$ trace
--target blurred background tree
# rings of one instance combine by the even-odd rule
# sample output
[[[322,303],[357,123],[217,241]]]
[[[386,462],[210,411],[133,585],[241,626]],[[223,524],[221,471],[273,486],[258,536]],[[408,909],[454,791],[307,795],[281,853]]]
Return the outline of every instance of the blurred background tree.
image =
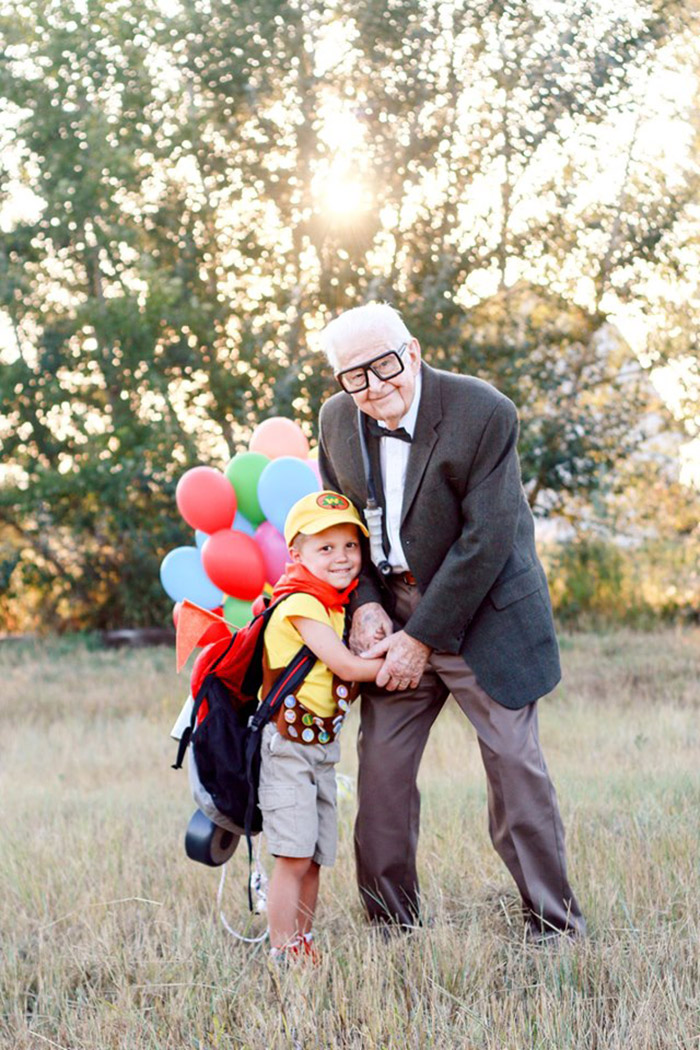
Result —
[[[334,383],[314,337],[331,314],[373,298],[399,306],[432,364],[482,375],[512,397],[521,412],[523,475],[534,512],[589,520],[593,500],[613,502],[636,452],[672,423],[644,372],[663,359],[652,349],[640,361],[619,330],[621,317],[655,312],[664,320],[666,290],[680,268],[697,268],[697,166],[693,149],[692,92],[699,54],[691,4],[651,0],[568,4],[567,11],[533,2],[432,3],[427,0],[363,1],[348,10],[310,0],[197,0],[184,4],[26,0],[19,8],[0,7],[6,46],[0,88],[6,111],[0,298],[6,336],[0,363],[0,439],[4,458],[0,495],[0,580],[7,623],[99,627],[164,621],[169,606],[158,582],[158,562],[169,548],[188,539],[174,507],[174,486],[182,471],[200,461],[219,466],[246,444],[253,424],[271,413],[293,416],[313,435],[317,409]],[[687,357],[690,332],[674,336],[673,356]]]

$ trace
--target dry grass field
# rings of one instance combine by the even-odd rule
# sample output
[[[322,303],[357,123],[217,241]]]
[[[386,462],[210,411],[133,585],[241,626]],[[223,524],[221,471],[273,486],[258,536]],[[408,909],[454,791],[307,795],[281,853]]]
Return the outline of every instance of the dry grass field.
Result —
[[[512,884],[486,837],[484,778],[470,726],[453,705],[446,707],[435,728],[422,768],[423,824],[420,857],[424,895],[432,925],[407,937],[379,940],[364,926],[354,887],[351,850],[352,798],[341,801],[339,862],[325,880],[317,923],[323,962],[317,970],[272,971],[264,947],[238,944],[221,927],[215,903],[219,872],[187,861],[181,841],[192,807],[184,772],[175,773],[169,730],[182,702],[185,682],[175,677],[170,650],[94,651],[72,641],[2,647],[0,891],[0,1047],[4,1050],[213,1050],[217,1048],[354,1048],[366,1050],[441,1048],[595,1050],[697,1050],[700,1045],[700,888],[698,874],[700,631],[571,636],[564,639],[565,683],[540,706],[541,735],[567,828],[571,879],[589,921],[588,941],[551,950],[525,946]],[[234,924],[246,923],[245,859],[241,850],[229,865],[225,912]],[[353,774],[355,721],[345,729],[343,772]]]

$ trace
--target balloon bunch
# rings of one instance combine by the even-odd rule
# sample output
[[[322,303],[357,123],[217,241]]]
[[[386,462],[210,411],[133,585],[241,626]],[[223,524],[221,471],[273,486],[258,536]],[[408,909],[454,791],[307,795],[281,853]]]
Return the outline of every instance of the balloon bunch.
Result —
[[[173,615],[176,626],[181,602],[186,599],[202,607],[219,613],[231,624],[242,627],[252,616],[252,601],[269,585],[273,586],[281,575],[289,556],[282,532],[288,511],[297,500],[322,487],[317,463],[309,449],[308,441],[298,424],[284,417],[271,417],[260,424],[253,433],[248,452],[237,453],[222,472],[207,466],[194,467],[181,476],[176,489],[176,502],[182,517],[195,531],[195,545],[176,548],[167,554],[160,566],[160,577],[163,588],[175,604]],[[209,644],[222,636],[225,626],[213,624],[200,644]]]

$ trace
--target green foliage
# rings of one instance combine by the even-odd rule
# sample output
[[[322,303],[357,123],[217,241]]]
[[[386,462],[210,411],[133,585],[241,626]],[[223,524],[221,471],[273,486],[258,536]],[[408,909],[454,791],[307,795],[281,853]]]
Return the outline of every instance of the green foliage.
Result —
[[[642,629],[657,629],[660,621],[698,624],[699,618],[694,596],[698,586],[696,552],[684,551],[677,542],[650,541],[631,547],[623,547],[600,538],[580,535],[576,540],[545,550],[555,616],[562,625],[579,629],[598,629],[623,624]]]
[[[636,424],[646,396],[623,343],[601,339],[610,289],[634,296],[633,274],[665,264],[691,188],[671,192],[664,172],[627,164],[623,192],[584,193],[611,161],[596,136],[633,108],[641,75],[670,40],[684,37],[683,4],[639,0],[633,16],[576,2],[563,21],[539,6],[484,2],[453,6],[410,0],[390,5],[364,0],[341,16],[317,0],[194,0],[163,15],[157,5],[112,0],[54,5],[30,0],[0,19],[8,44],[0,74],[0,89],[14,134],[5,173],[35,193],[36,206],[17,218],[0,245],[0,300],[14,343],[0,358],[0,439],[6,471],[0,486],[0,524],[15,564],[7,594],[38,593],[45,624],[96,627],[164,621],[169,613],[156,574],[163,553],[188,535],[174,508],[173,488],[183,470],[201,460],[219,465],[246,444],[252,425],[273,412],[293,416],[312,434],[318,406],[334,384],[313,343],[329,313],[378,297],[400,306],[432,363],[482,375],[506,391],[521,408],[524,479],[533,504],[546,510],[591,491],[643,435]],[[357,208],[334,210],[325,199],[328,188],[347,196],[349,179],[361,192]],[[584,276],[591,288],[587,308],[575,305]]]
[[[608,486],[610,475],[646,438],[644,415],[655,402],[644,372],[612,325],[552,294],[526,285],[516,285],[470,310],[462,328],[462,344],[471,372],[493,382],[518,405],[521,413],[520,454],[523,476],[531,504],[545,513],[570,511],[574,497],[588,499],[598,490]],[[547,500],[543,507],[537,506],[543,496]]]
[[[580,622],[582,617],[609,616],[612,620],[623,619],[629,609],[624,589],[623,557],[619,549],[603,541],[582,539],[562,546],[555,561],[553,575],[560,582],[557,588],[559,599],[556,604],[556,612],[564,623]]]

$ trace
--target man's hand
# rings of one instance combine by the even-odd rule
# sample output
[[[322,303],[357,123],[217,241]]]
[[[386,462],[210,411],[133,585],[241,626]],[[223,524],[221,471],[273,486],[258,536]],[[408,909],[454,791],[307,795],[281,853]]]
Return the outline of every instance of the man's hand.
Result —
[[[393,626],[391,619],[379,603],[371,602],[358,607],[353,616],[349,641],[349,649],[356,655],[364,655],[364,650],[392,634]]]
[[[417,687],[424,670],[431,651],[430,647],[402,631],[398,631],[389,637],[386,637],[361,654],[364,658],[371,658],[386,654],[385,661],[376,678],[376,684],[389,690],[404,690]]]

